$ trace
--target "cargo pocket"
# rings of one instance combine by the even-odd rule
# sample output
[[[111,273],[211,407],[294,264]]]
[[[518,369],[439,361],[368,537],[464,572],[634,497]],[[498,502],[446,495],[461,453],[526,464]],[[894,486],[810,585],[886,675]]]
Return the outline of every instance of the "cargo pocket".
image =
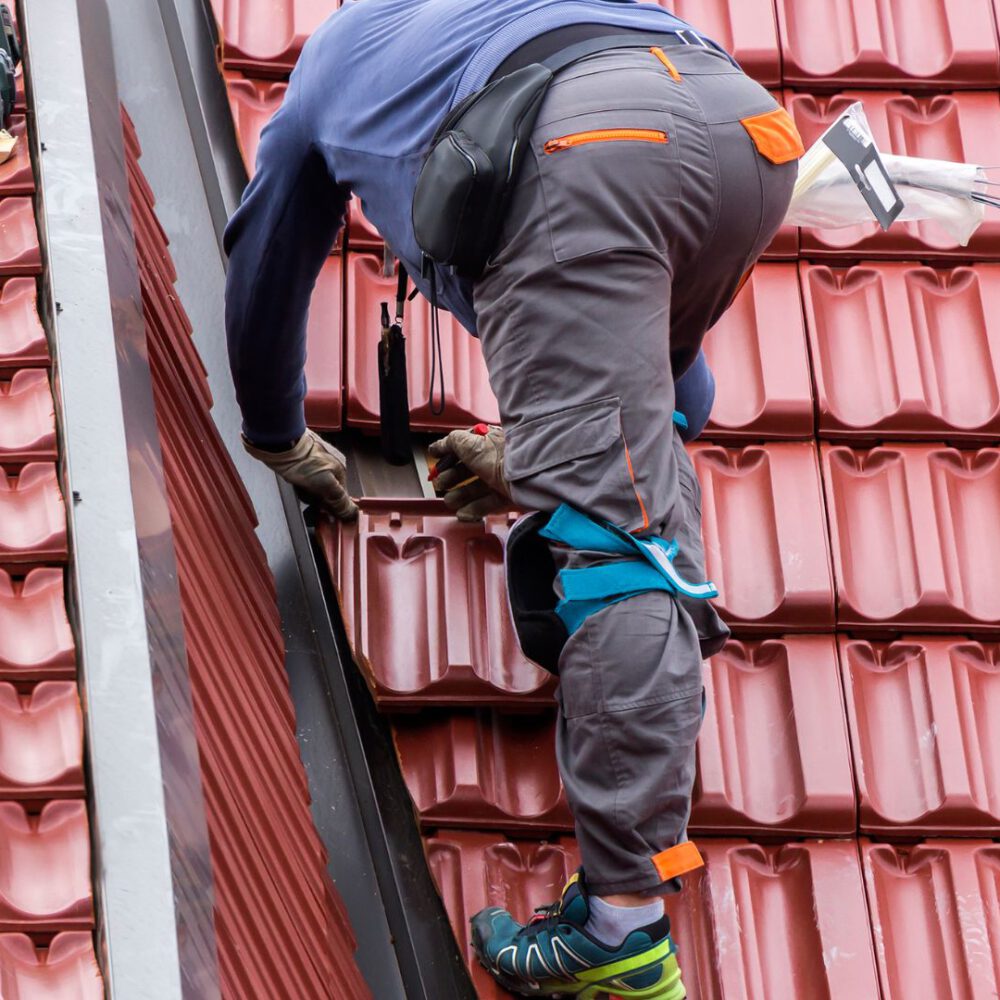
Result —
[[[620,399],[613,397],[559,410],[519,424],[506,433],[505,472],[514,502],[523,509],[553,510],[565,502],[593,516],[600,517],[627,529],[645,526],[645,507],[636,489],[629,452],[622,430]]]
[[[646,111],[592,113],[550,123],[535,132],[533,146],[543,192],[555,260],[563,262],[591,254],[617,249],[666,251],[671,222],[677,217],[680,192],[677,138],[672,114]]]

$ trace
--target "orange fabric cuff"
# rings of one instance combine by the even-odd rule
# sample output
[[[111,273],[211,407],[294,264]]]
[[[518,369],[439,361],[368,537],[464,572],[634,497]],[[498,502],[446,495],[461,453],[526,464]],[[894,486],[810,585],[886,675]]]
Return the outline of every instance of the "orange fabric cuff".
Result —
[[[674,846],[652,857],[652,862],[661,880],[666,881],[694,870],[704,865],[703,860],[695,844],[691,840]]]
[[[742,124],[752,139],[758,152],[772,163],[781,164],[800,158],[805,152],[804,145],[792,118],[785,109],[778,107],[774,111],[740,120]]]

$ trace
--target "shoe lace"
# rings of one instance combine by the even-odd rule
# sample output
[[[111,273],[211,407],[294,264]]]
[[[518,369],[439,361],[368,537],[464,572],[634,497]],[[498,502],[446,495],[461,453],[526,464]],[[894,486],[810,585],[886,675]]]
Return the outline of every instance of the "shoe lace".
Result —
[[[561,916],[561,899],[556,902],[536,908],[534,914],[526,925],[525,924],[518,933],[518,937],[528,933],[534,935],[544,930],[552,930]]]

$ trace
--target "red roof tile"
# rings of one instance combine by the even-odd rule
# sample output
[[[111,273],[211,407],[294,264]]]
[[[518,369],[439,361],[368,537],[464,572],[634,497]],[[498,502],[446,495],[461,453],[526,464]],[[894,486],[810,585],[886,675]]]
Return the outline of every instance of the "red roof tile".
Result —
[[[707,711],[698,746],[699,769],[690,826],[694,832],[759,832],[763,830],[807,834],[853,833],[857,824],[855,794],[835,643],[832,637],[801,636],[749,644],[732,642],[705,666]],[[481,711],[461,713],[428,713],[395,719],[394,733],[403,773],[424,827],[472,827],[517,832],[571,831],[572,818],[563,794],[554,751],[554,716],[550,711],[538,716]]]
[[[19,474],[7,472],[0,466],[0,565],[9,568],[35,566],[45,562],[66,560],[67,554],[67,540],[65,512],[54,463],[31,463],[23,467]]]
[[[904,6],[888,0],[857,0],[850,4],[803,5],[795,0],[777,0],[777,14],[780,27],[784,82],[790,85],[829,85],[834,82],[865,86],[950,86],[995,87],[1000,80],[1000,57],[990,0],[908,0]]]
[[[13,115],[7,130],[18,140],[11,155],[4,163],[0,164],[0,196],[19,195],[30,195],[35,191],[35,185],[30,156],[26,120],[24,115]]]
[[[742,631],[820,631],[834,625],[833,592],[824,507],[815,445],[808,443],[777,443],[728,449],[698,442],[689,448],[703,491],[703,534],[708,574],[721,592],[715,603],[729,624]]]
[[[817,389],[820,435],[836,439],[925,438],[990,441],[1000,436],[1000,266],[986,264],[942,270],[911,264],[873,263],[844,269],[803,265],[802,280]]]
[[[855,842],[809,842],[768,847],[730,840],[698,842],[707,866],[687,879],[682,894],[666,898],[690,1000],[804,997],[808,996],[874,998],[879,995],[860,864]],[[579,863],[574,841],[567,839],[550,843],[506,842],[491,834],[446,831],[426,841],[428,860],[443,897],[458,942],[468,942],[468,919],[484,905],[503,905],[524,921],[535,907],[552,901]],[[464,946],[480,1000],[507,998]]]
[[[86,932],[66,931],[54,936],[47,948],[37,947],[28,935],[14,933],[0,934],[0,989],[9,1000],[102,1000],[105,994],[91,934]]]
[[[781,76],[777,26],[774,7],[770,0],[657,0],[658,4],[673,12],[696,27],[733,54],[747,73],[766,86],[778,86]]]
[[[319,538],[337,591],[351,648],[381,704],[414,708],[431,701],[440,705],[487,705],[549,706],[554,678],[522,657],[507,609],[503,561],[503,542],[512,517],[492,517],[483,525],[459,523],[440,500],[363,500],[360,518],[353,524],[320,523]]]
[[[306,419],[309,426],[322,430],[338,430],[342,422],[343,349],[343,288],[344,274],[342,257],[330,256],[323,266],[312,294],[307,327],[306,395],[305,404]]]
[[[798,275],[794,264],[760,264],[733,304],[705,340],[704,349],[717,386],[716,401],[705,435],[712,440],[775,438],[805,438],[813,435],[813,398]]]
[[[708,707],[698,743],[698,775],[694,792],[691,829],[703,833],[761,832],[766,829],[808,835],[853,834],[857,823],[856,799],[835,643],[832,637],[790,636],[753,643],[730,642],[708,665],[704,675]]]
[[[801,94],[790,95],[785,100],[807,147],[854,101],[862,101],[878,147],[893,153],[991,166],[1000,162],[1000,97],[994,92],[945,94],[918,96],[899,93],[851,91],[824,97]],[[1000,217],[988,209],[986,220],[966,247],[959,246],[950,235],[934,223],[897,223],[885,234],[874,223],[834,230],[803,229],[801,246],[804,257],[935,259],[949,258],[994,260],[1000,256]]]
[[[1000,826],[1000,743],[992,727],[1000,717],[1000,651],[997,644],[986,645],[960,638],[905,637],[893,643],[873,643],[841,637],[840,644],[847,703],[861,802],[861,828],[867,832],[888,835],[955,833],[993,835]]]
[[[262,130],[281,104],[288,85],[284,80],[259,80],[251,79],[238,72],[227,71],[224,75],[234,127],[247,174],[252,177],[255,172],[256,156]]]
[[[408,385],[411,420],[414,430],[445,430],[482,421],[499,423],[497,403],[491,391],[479,341],[473,337],[447,312],[440,310],[442,351],[446,396],[445,411],[434,416],[428,403],[431,372],[431,308],[427,301],[420,297],[407,305],[405,319]],[[381,334],[380,303],[390,301],[390,314],[394,313],[396,279],[383,277],[381,257],[370,254],[349,254],[347,258],[347,328],[345,364],[347,393],[345,418],[348,425],[366,428],[377,428],[379,412],[378,360],[377,352]]]
[[[921,996],[990,1000],[1000,994],[1000,910],[997,903],[1000,880],[1000,846],[990,842],[930,840],[922,844],[906,847],[862,842],[863,861],[883,998],[887,1000],[907,1000]]]
[[[213,10],[219,23],[223,62],[226,68],[246,70],[258,76],[286,76],[294,66],[303,45],[308,37],[339,5],[339,0],[211,0]]]
[[[9,197],[0,199],[0,276],[38,274],[42,271],[41,257],[32,199],[27,197]]]
[[[38,799],[83,794],[83,733],[81,709],[76,684],[72,682],[46,681],[35,686],[30,694],[19,694],[12,684],[0,682],[0,796],[12,799]]]
[[[13,578],[4,570],[0,568],[0,678],[21,681],[75,676],[75,650],[73,636],[67,618],[64,597],[64,570],[57,568],[39,568],[30,571],[24,579]]]
[[[29,815],[21,804],[14,802],[0,802],[0,930],[43,932],[92,927],[93,923],[93,906],[89,830],[85,802],[68,800],[48,802],[39,815]]]
[[[0,372],[13,370],[26,366],[48,366],[49,354],[46,336],[37,312],[35,279],[30,277],[14,277],[4,281],[0,295]]]
[[[519,715],[482,711],[474,713],[421,713],[410,718],[398,717],[394,723],[394,736],[404,777],[424,827],[457,826],[539,832],[572,829],[572,817],[564,796],[555,759],[553,714]]]
[[[944,446],[884,445],[865,452],[824,444],[822,452],[839,607],[838,622],[842,627],[884,630],[886,625],[913,630],[972,630],[990,633],[1000,632],[1000,591],[995,570],[1000,563],[1000,534],[986,527],[1000,523],[1000,449],[961,452]]]
[[[14,373],[9,381],[0,380],[0,459],[8,468],[21,463],[56,460],[56,434],[54,404],[47,373],[44,369],[23,369]]]

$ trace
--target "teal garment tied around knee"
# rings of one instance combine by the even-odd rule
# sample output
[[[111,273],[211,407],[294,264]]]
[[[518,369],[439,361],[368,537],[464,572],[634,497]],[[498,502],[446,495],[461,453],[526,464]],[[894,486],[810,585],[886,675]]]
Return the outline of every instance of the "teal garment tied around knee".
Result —
[[[672,565],[679,550],[677,543],[656,538],[638,538],[606,522],[598,522],[564,503],[556,510],[540,533],[542,537],[574,548],[627,557],[610,563],[578,569],[561,569],[559,576],[564,596],[555,609],[571,636],[590,615],[606,607],[640,594],[658,590],[697,599],[709,599],[718,596],[717,588],[710,582],[693,584],[685,580]]]

